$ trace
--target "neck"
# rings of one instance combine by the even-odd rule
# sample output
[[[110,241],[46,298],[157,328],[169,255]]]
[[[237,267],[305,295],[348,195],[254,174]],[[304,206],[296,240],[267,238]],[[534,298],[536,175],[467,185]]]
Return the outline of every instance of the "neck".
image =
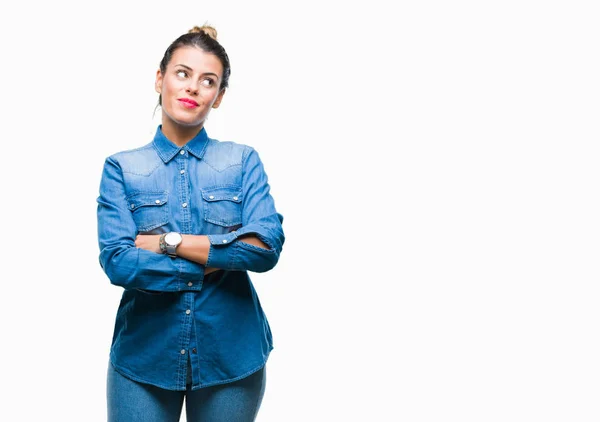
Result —
[[[180,147],[184,145],[196,136],[203,128],[203,124],[196,126],[181,126],[176,124],[169,120],[167,122],[163,118],[162,127],[162,131],[165,136],[172,142],[176,145]]]

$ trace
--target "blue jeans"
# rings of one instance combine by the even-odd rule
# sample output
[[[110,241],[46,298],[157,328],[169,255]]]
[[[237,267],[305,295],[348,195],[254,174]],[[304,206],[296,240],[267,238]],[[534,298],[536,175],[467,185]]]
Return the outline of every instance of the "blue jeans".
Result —
[[[240,380],[234,382],[200,389],[193,391],[188,387],[187,391],[170,391],[154,386],[137,382],[123,376],[114,369],[113,365],[109,363],[107,381],[108,422],[180,422],[182,407],[185,397],[186,411],[186,421],[191,422],[251,422],[255,420],[264,394],[266,382],[266,373],[264,368]]]

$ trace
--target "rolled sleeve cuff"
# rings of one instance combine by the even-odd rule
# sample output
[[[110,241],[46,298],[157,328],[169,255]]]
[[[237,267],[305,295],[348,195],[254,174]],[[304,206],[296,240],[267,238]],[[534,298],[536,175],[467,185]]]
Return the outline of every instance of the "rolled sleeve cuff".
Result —
[[[214,234],[208,235],[209,241],[211,245],[206,265],[206,267],[211,267],[228,270],[233,268],[233,264],[237,250],[234,243],[238,235],[237,231],[225,234]]]
[[[267,230],[262,227],[258,225],[248,225],[237,230],[237,236],[239,237],[243,235],[252,234],[254,235],[271,249],[275,249],[275,246],[273,240],[269,235]]]

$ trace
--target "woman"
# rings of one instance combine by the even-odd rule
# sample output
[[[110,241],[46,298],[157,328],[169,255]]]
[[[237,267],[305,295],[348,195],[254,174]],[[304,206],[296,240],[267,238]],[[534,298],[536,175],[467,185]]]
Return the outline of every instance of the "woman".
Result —
[[[265,389],[265,365],[272,346],[271,331],[247,271],[266,272],[276,265],[284,243],[283,218],[276,210],[261,160],[253,147],[231,142],[222,142],[208,137],[204,124],[211,109],[219,107],[228,85],[230,65],[226,52],[216,39],[214,27],[194,28],[178,38],[168,47],[157,71],[155,87],[162,110],[162,120],[151,143],[139,148],[114,154],[105,160],[98,201],[98,228],[101,265],[112,284],[123,287],[124,291],[117,314],[111,348],[107,384],[108,421],[178,422],[185,396],[187,421],[254,421]]]

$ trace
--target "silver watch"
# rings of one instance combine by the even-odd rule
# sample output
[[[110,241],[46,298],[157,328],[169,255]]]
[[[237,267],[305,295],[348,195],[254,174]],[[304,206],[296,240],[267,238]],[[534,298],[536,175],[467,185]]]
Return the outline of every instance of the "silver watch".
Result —
[[[161,251],[162,251],[171,257],[177,257],[176,250],[177,248],[182,241],[182,235],[177,232],[170,232],[165,234],[161,235],[159,242]]]

